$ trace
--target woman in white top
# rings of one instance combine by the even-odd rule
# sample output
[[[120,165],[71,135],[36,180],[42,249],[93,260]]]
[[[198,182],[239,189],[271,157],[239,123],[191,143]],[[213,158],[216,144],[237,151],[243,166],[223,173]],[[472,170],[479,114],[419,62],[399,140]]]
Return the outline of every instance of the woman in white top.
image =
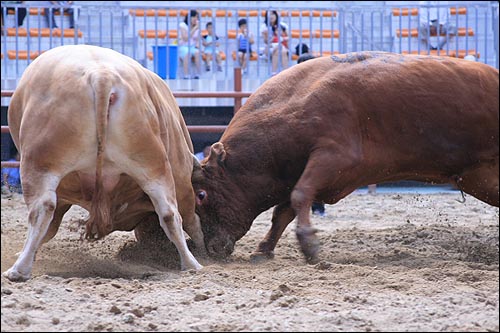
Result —
[[[280,47],[281,49],[281,63],[282,69],[288,68],[288,35],[288,26],[283,22],[279,22],[279,16],[276,10],[271,11],[267,11],[264,22],[260,28],[260,33],[265,45],[265,54],[267,55],[271,54],[272,66],[273,75],[277,74],[278,70]]]
[[[199,79],[200,71],[200,38],[199,15],[196,10],[191,10],[185,17],[184,21],[179,24],[179,38],[178,42],[179,48],[179,57],[183,64],[184,77],[185,79],[189,78],[189,70],[188,66],[190,57],[194,57],[194,61],[196,66],[196,73],[194,76],[195,79]],[[190,19],[189,24],[188,19]]]

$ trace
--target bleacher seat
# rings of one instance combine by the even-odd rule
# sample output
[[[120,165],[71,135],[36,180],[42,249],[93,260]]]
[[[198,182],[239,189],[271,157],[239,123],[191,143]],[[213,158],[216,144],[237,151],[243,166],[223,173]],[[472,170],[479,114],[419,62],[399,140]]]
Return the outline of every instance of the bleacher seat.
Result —
[[[416,8],[393,8],[392,11],[393,16],[417,16],[420,9]],[[468,12],[466,7],[460,7],[458,8],[456,7],[452,7],[448,10],[450,11],[450,15],[464,15]]]
[[[257,17],[259,13],[259,11],[257,10],[238,10],[237,12],[237,16],[240,17]],[[265,18],[266,12],[265,10],[261,10],[261,16]]]
[[[323,29],[323,30],[318,29],[314,31],[314,37],[317,38],[339,38],[340,36],[340,31],[336,29],[332,30],[327,29]]]
[[[258,56],[256,52],[254,51],[253,50],[250,57],[250,61],[256,61],[258,58]],[[232,58],[235,62],[237,58],[236,51],[232,51]]]
[[[26,50],[18,50],[16,53],[16,50],[8,50],[7,52],[8,58],[12,60],[17,58],[21,60],[27,60],[28,58],[28,51]],[[39,56],[42,53],[38,51],[30,51],[29,54],[29,58],[32,60]]]
[[[231,11],[223,10],[216,10],[215,15],[215,17],[232,17],[232,15],[233,15]],[[201,17],[213,17],[213,13],[212,10],[203,10],[201,13]]]
[[[307,10],[297,11],[299,10],[287,12],[289,11],[282,11],[281,14],[282,17],[289,17],[287,16],[296,17],[322,17],[320,16],[327,17],[336,17],[338,12],[334,11],[328,11],[310,10],[312,11]]]
[[[448,50],[444,49],[439,51],[437,50],[429,50],[429,52],[426,50],[420,50],[420,53],[418,50],[414,50],[410,52],[406,51],[402,51],[402,54],[415,54],[426,55],[428,54],[436,56],[445,56],[461,58],[466,58],[464,57],[468,55],[472,55],[477,59],[479,59],[480,55],[479,53],[476,53],[476,51],[472,49],[470,50],[458,50],[458,52],[455,51],[457,50]]]
[[[411,33],[411,35],[411,37],[418,37],[420,31],[416,28],[411,29],[411,32],[410,31],[409,29],[404,28],[402,29],[396,29],[396,36],[399,37],[409,37]],[[457,29],[456,37],[457,36],[474,36],[474,32],[472,28],[467,29],[463,27]],[[441,31],[439,36],[446,36],[445,32]],[[438,34],[436,33],[432,34],[429,35],[431,36],[435,36]]]

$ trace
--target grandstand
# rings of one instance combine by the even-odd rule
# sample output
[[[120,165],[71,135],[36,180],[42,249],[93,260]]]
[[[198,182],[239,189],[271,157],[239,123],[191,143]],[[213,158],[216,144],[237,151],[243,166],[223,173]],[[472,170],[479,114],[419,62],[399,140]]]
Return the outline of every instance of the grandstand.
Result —
[[[434,54],[463,57],[473,55],[477,60],[499,68],[498,41],[498,3],[490,1],[451,1],[439,6],[447,11],[448,18],[458,29],[457,36],[448,36],[449,41],[441,51],[428,50],[418,41],[418,29],[420,1],[261,1],[257,2],[239,1],[220,1],[216,2],[186,1],[165,2],[155,1],[75,1],[75,7],[79,12],[75,29],[67,29],[70,18],[66,15],[55,15],[60,29],[48,29],[42,9],[47,6],[47,1],[25,1],[22,6],[28,6],[28,13],[21,27],[15,28],[15,10],[8,11],[2,7],[5,13],[5,26],[1,38],[1,90],[14,90],[25,68],[41,53],[56,46],[70,44],[89,44],[112,48],[135,59],[147,68],[159,72],[152,46],[176,44],[179,24],[189,9],[196,9],[200,12],[201,30],[205,29],[205,23],[212,20],[216,34],[220,37],[220,52],[223,59],[223,72],[205,71],[203,65],[200,80],[182,79],[182,66],[178,65],[175,78],[165,78],[172,91],[234,91],[234,68],[238,66],[236,59],[236,34],[239,18],[247,18],[249,29],[256,39],[247,75],[242,77],[242,91],[255,91],[271,74],[271,62],[261,53],[264,46],[259,33],[266,10],[277,10],[281,19],[288,25],[290,34],[288,62],[289,66],[295,65],[297,56],[293,54],[296,44],[304,42],[310,46],[314,54],[321,56],[365,50],[374,50],[404,53]],[[232,114],[233,98],[177,98],[183,112],[191,113],[198,123],[203,124],[203,116],[216,109],[224,115],[214,120],[216,124],[227,124]],[[2,96],[2,126],[10,99]],[[167,65],[171,62],[167,52]],[[211,141],[206,137],[201,140]]]

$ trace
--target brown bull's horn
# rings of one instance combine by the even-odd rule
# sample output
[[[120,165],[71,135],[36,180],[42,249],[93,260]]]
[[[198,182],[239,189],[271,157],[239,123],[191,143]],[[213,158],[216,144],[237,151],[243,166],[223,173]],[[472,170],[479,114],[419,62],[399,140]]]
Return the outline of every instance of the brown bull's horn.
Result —
[[[216,163],[220,165],[221,166],[223,166],[223,163],[226,157],[226,152],[224,148],[224,145],[220,142],[216,142],[211,146],[211,150],[208,158],[209,162]]]

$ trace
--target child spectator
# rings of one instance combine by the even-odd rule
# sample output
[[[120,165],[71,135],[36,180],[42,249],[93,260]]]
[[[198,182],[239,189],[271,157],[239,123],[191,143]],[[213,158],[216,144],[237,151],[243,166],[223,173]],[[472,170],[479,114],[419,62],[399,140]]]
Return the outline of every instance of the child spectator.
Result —
[[[239,30],[237,39],[238,47],[238,61],[244,75],[247,73],[247,68],[246,70],[247,63],[251,57],[252,51],[251,45],[255,42],[252,34],[248,32],[247,25],[247,20],[243,18],[238,21]]]
[[[217,66],[217,70],[222,73],[221,58],[220,53],[218,48],[220,44],[218,41],[219,37],[214,34],[212,21],[206,24],[206,29],[208,32],[208,34],[204,36],[202,42],[204,47],[206,71],[210,71],[210,64],[212,60],[214,53],[216,60]]]

